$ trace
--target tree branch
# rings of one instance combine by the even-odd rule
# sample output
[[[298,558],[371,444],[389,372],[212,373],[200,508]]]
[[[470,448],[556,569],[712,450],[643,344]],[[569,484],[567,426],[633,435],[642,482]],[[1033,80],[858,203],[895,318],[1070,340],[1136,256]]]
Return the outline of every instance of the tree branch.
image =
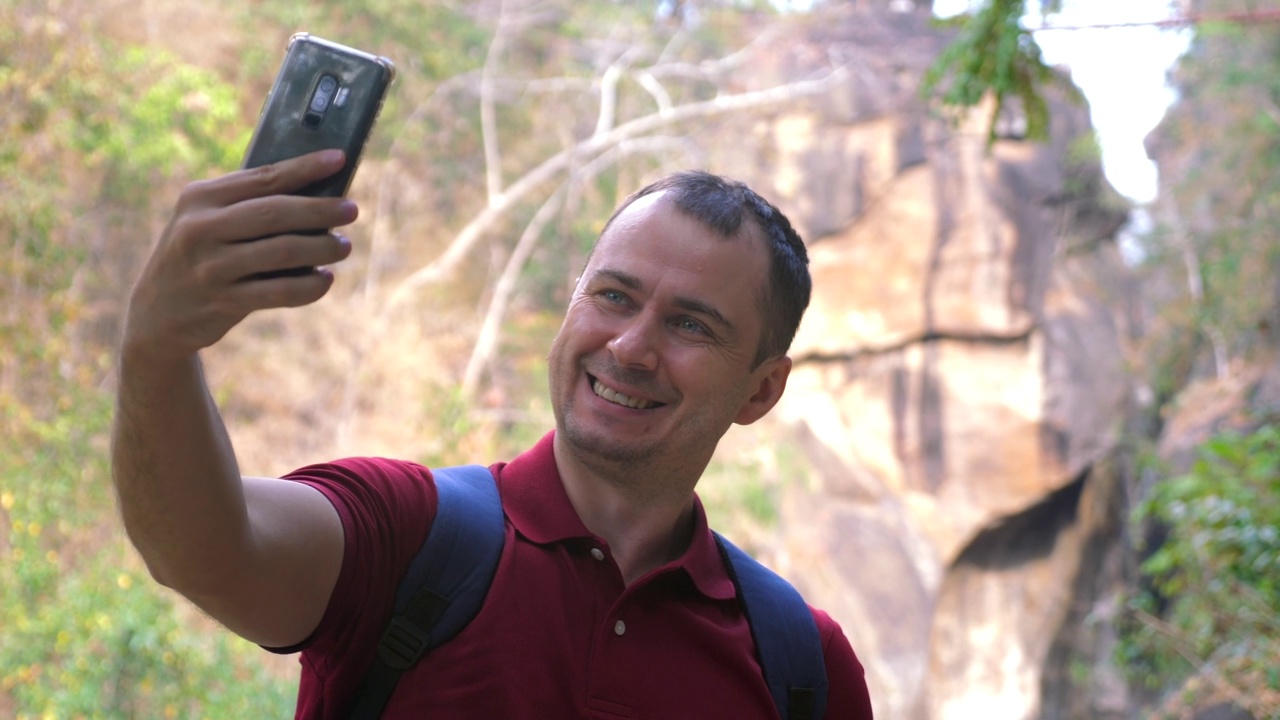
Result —
[[[510,185],[460,230],[448,247],[434,261],[410,274],[396,286],[384,307],[384,313],[394,312],[418,287],[439,281],[457,266],[483,234],[492,227],[508,210],[542,184],[569,167],[574,158],[594,156],[619,143],[685,120],[710,118],[748,110],[758,110],[826,92],[845,77],[844,68],[838,68],[821,78],[793,83],[759,91],[725,95],[707,101],[692,103],[639,117],[602,134],[592,136],[548,158]]]
[[[482,140],[485,158],[487,195],[491,205],[500,193],[503,185],[495,106],[494,77],[495,68],[505,48],[505,39],[509,21],[505,0],[500,0],[494,35],[489,43],[480,81],[480,107]]]
[[[654,100],[658,107],[659,113],[670,112],[673,107],[671,98],[657,78],[648,71],[640,71],[636,76],[638,81],[642,88],[646,90]]]

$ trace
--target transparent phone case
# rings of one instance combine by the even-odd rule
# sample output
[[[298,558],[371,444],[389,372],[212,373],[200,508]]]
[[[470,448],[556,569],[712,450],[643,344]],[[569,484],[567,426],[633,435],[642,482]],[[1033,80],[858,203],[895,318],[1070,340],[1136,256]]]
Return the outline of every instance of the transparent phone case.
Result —
[[[348,160],[342,171],[300,190],[297,194],[336,197],[346,194],[395,72],[390,60],[303,33],[291,37],[283,64],[263,107],[256,129],[245,154],[243,167],[248,168],[272,163],[322,149],[342,148]],[[322,109],[317,97],[326,96]],[[323,92],[331,84],[330,92]]]

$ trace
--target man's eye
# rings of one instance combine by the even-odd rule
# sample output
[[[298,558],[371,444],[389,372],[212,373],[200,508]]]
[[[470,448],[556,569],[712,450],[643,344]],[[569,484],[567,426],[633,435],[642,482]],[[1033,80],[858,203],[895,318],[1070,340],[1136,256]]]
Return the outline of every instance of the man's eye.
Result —
[[[601,293],[603,298],[612,303],[621,303],[625,301],[625,297],[621,292],[614,290],[606,290]]]
[[[706,328],[696,320],[686,318],[677,321],[677,326],[682,332],[705,335],[707,332]]]

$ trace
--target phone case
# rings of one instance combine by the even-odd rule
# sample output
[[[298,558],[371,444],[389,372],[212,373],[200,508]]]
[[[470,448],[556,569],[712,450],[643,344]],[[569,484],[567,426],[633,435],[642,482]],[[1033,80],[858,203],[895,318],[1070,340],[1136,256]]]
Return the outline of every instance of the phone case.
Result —
[[[242,166],[248,168],[272,163],[322,149],[341,148],[346,152],[346,164],[340,172],[297,191],[303,195],[338,197],[346,194],[360,161],[363,150],[395,74],[391,60],[299,32],[290,39],[285,58],[271,90],[264,103],[255,132],[246,150]]]

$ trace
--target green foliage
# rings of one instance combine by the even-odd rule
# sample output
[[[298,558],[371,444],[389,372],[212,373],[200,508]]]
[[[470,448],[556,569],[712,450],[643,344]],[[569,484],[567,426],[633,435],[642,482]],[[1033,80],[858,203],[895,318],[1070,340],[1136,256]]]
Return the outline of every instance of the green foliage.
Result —
[[[320,27],[332,27],[333,39],[387,55],[418,78],[430,81],[439,81],[474,68],[483,63],[492,30],[477,21],[474,13],[467,12],[465,6],[448,3],[422,2],[418,0],[373,0],[356,4],[338,1],[316,4],[327,7],[328,20]],[[318,29],[300,27],[319,34],[324,34]]]
[[[54,341],[13,344],[1,370],[23,369],[54,399],[0,391],[0,432],[7,443],[0,460],[0,694],[10,696],[19,717],[233,717],[286,715],[293,701],[289,684],[272,679],[252,663],[245,646],[222,634],[210,635],[183,622],[173,600],[138,572],[114,521],[104,448],[110,419],[111,397],[97,387],[86,367],[41,377],[34,368],[70,364],[74,357],[67,342]],[[62,318],[78,313],[65,287],[79,259],[76,252],[42,256],[39,268],[46,287],[61,283]]]
[[[131,230],[150,221],[147,196],[171,177],[234,164],[243,141],[236,93],[210,73],[188,66],[171,56],[102,40],[84,9],[22,1],[0,5],[0,94],[7,102],[0,119],[0,297],[0,427],[0,707],[20,717],[91,717],[122,718],[286,716],[292,703],[293,687],[263,671],[258,652],[224,634],[209,634],[205,622],[144,576],[122,535],[109,491],[106,444],[111,411],[109,338],[114,304],[98,302],[91,289],[108,286],[97,250],[105,216],[131,221]]]
[[[1280,711],[1280,693],[1267,693],[1268,676],[1280,654],[1280,516],[1280,425],[1270,424],[1246,435],[1226,433],[1204,443],[1189,474],[1163,481],[1136,510],[1137,523],[1154,522],[1167,529],[1167,536],[1141,566],[1151,585],[1133,597],[1121,649],[1121,662],[1135,681],[1154,689],[1195,688],[1187,679],[1210,673],[1215,683],[1230,683],[1261,707]]]
[[[1162,148],[1162,193],[1167,199],[1162,231],[1151,236],[1148,243],[1153,263],[1175,268],[1179,275],[1195,273],[1189,284],[1203,289],[1186,302],[1193,306],[1185,315],[1186,331],[1213,341],[1214,349],[1228,360],[1249,358],[1274,346],[1274,326],[1280,317],[1274,280],[1280,269],[1280,240],[1274,230],[1280,223],[1280,112],[1280,29],[1266,24],[1218,23],[1197,27],[1194,42],[1171,76],[1180,98],[1156,131],[1156,146]]]
[[[71,118],[74,147],[90,163],[106,163],[114,181],[107,186],[117,195],[129,191],[143,193],[152,188],[156,179],[178,173],[198,176],[214,169],[235,168],[251,131],[241,120],[239,92],[208,71],[187,65],[168,54],[147,48],[129,47],[119,52],[110,77],[94,77],[88,81],[96,86],[74,89],[94,96],[98,99],[79,117]]]
[[[989,96],[994,97],[995,107],[988,128],[988,144],[995,141],[997,119],[1012,98],[1018,100],[1026,120],[1026,136],[1033,140],[1047,140],[1049,131],[1049,109],[1043,93],[1045,88],[1056,87],[1076,100],[1081,96],[1072,84],[1063,81],[1043,60],[1041,50],[1033,35],[1022,27],[1021,20],[1026,10],[1026,0],[988,0],[978,11],[961,22],[958,36],[940,55],[924,76],[921,91],[927,97],[935,95],[942,105],[954,115],[979,105]]]
[[[207,71],[184,64],[166,53],[139,47],[119,47],[105,41],[77,42],[64,30],[51,30],[43,37],[24,41],[12,37],[15,46],[5,56],[11,59],[0,66],[0,93],[9,100],[8,111],[14,113],[0,146],[0,161],[31,171],[40,179],[56,168],[41,164],[37,155],[71,153],[113,177],[104,189],[116,195],[143,192],[155,179],[176,173],[201,174],[211,168],[235,167],[248,136],[239,121],[239,93]],[[28,148],[24,141],[39,137],[46,145]]]
[[[1203,368],[1206,351],[1212,349],[1218,372],[1226,372],[1240,360],[1272,362],[1277,304],[1275,277],[1280,265],[1280,248],[1274,229],[1280,221],[1280,125],[1274,116],[1280,93],[1280,31],[1266,24],[1208,23],[1196,27],[1193,42],[1170,76],[1180,96],[1152,137],[1161,171],[1161,227],[1145,240],[1148,271],[1176,279],[1168,287],[1179,294],[1161,301],[1161,321],[1149,348],[1157,398],[1172,397]],[[1204,445],[1188,474],[1162,482],[1138,509],[1138,520],[1165,535],[1142,566],[1148,586],[1133,595],[1123,631],[1120,659],[1134,681],[1191,709],[1226,695],[1258,717],[1280,717],[1280,676],[1275,672],[1280,651],[1280,497],[1280,428],[1272,421],[1249,435],[1220,435]],[[1238,10],[1240,5],[1211,0],[1200,9],[1207,13]]]
[[[30,424],[30,431],[15,438],[24,452],[0,465],[3,480],[0,501],[7,527],[7,551],[0,566],[0,691],[11,696],[19,717],[212,717],[285,716],[292,706],[292,687],[270,677],[252,663],[244,643],[191,627],[191,613],[184,624],[172,599],[131,566],[122,540],[101,524],[102,509],[111,507],[101,442],[109,420],[109,398],[90,395],[73,400],[71,407],[52,422]]]
[[[760,438],[756,429],[736,428],[722,443],[722,450],[708,467],[699,483],[698,492],[704,504],[710,526],[731,531],[744,529],[749,533],[761,530],[773,531],[779,523],[783,484],[790,479],[803,476],[805,472],[803,461],[789,448],[784,446],[769,446],[768,440]]]

